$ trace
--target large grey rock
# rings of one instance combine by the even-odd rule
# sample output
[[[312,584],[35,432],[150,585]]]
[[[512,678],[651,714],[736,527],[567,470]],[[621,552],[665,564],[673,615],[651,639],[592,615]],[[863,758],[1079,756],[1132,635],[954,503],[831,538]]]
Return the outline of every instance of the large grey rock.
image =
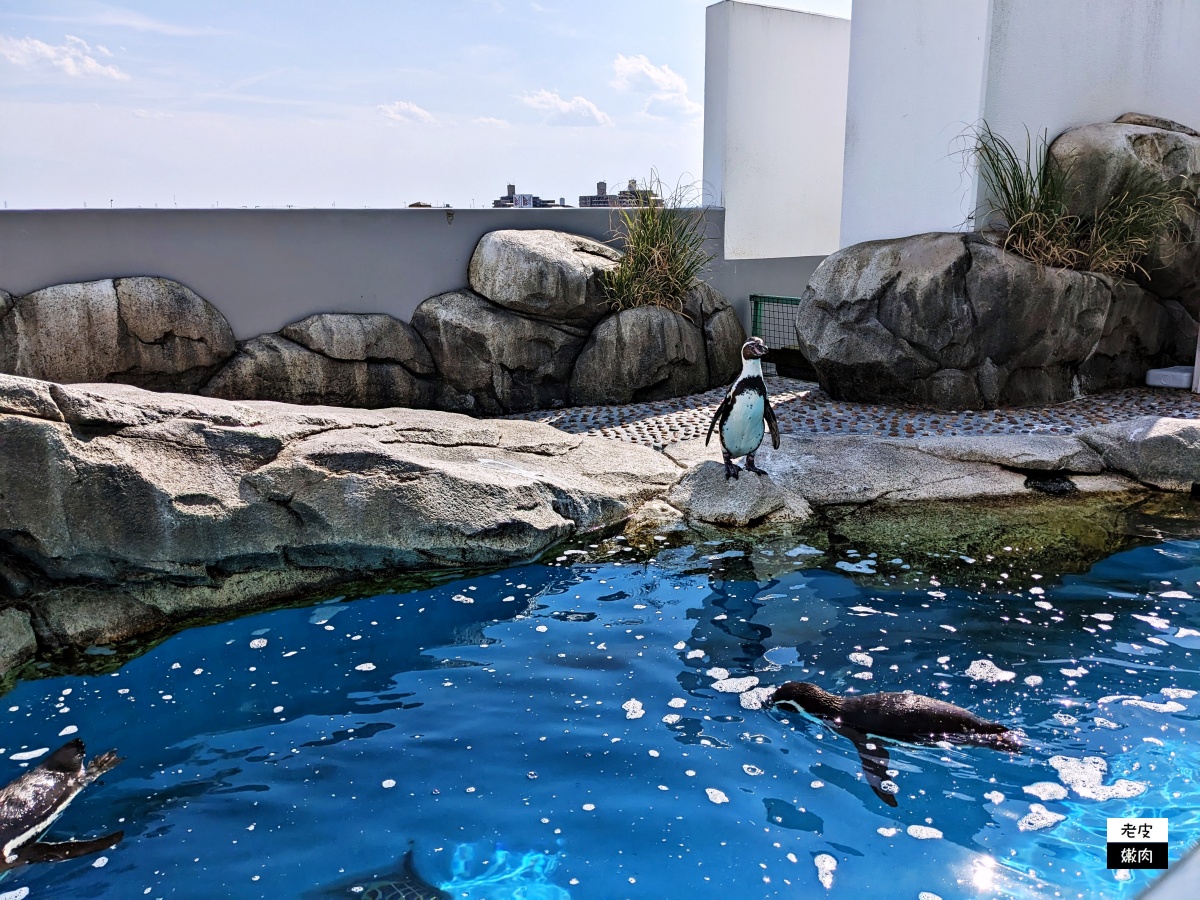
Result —
[[[593,324],[609,311],[601,280],[604,273],[614,268],[622,255],[605,244],[585,237],[552,230],[497,230],[484,235],[477,245],[469,265],[469,284],[474,291],[500,306],[526,315],[582,325]]]
[[[722,526],[745,526],[759,521],[789,506],[785,493],[768,477],[744,471],[737,479],[726,479],[723,464],[713,461],[705,461],[689,469],[672,488],[667,497],[669,504],[699,521]],[[790,517],[801,522],[811,516],[811,508],[801,499]]]
[[[1022,498],[1036,496],[1027,482],[1027,471],[1057,471],[1069,474],[1080,492],[1095,493],[1123,492],[1138,488],[1138,484],[1108,475],[1076,474],[1100,472],[1099,456],[1077,438],[1062,436],[955,436],[913,439],[887,439],[858,435],[784,436],[779,451],[764,445],[756,456],[756,464],[764,470],[789,509],[801,509],[805,503],[821,509],[904,502]],[[711,469],[720,457],[720,445],[697,438],[667,446],[664,453],[689,471],[704,465]],[[673,495],[668,496],[673,506],[681,505]]]
[[[118,639],[183,621],[276,600],[298,585],[374,572],[498,564],[530,558],[563,537],[616,523],[642,502],[667,490],[679,472],[669,459],[647,448],[568,434],[532,422],[489,421],[427,410],[352,410],[147,393],[127,386],[87,385],[53,387],[66,423],[28,415],[0,414],[0,441],[6,461],[0,468],[0,553],[55,587],[26,597],[41,644],[48,647]]]
[[[557,326],[507,310],[468,290],[440,294],[423,302],[414,313],[411,322],[432,353],[442,381],[461,396],[474,400],[464,411],[492,414],[558,407],[566,404],[571,368],[584,344],[585,330]]]
[[[1074,397],[1081,367],[1105,337],[1106,320],[1114,306],[1114,283],[1104,276],[1038,266],[969,234],[925,234],[906,238],[853,245],[830,256],[818,267],[798,307],[796,329],[799,345],[816,369],[823,388],[836,398],[863,401],[910,402],[954,409],[1054,403]],[[1110,328],[1106,348],[1117,357],[1139,357],[1137,340],[1115,336]]]
[[[65,383],[106,381],[127,383],[154,389],[196,390],[235,351],[234,337],[226,320],[213,306],[179,283],[158,277],[135,277],[52,286],[0,304],[0,371],[25,377]]]
[[[201,390],[203,395],[232,400],[272,400],[285,403],[328,405],[369,408],[396,407],[425,407],[431,405],[435,390],[432,383],[413,374],[408,365],[398,362],[376,361],[370,358],[351,361],[316,352],[279,334],[269,334],[241,343],[237,353]]]
[[[649,401],[681,396],[707,390],[709,378],[706,346],[701,328],[682,315],[656,305],[620,311],[603,320],[592,332],[579,356],[570,379],[570,400],[573,405],[592,405]]]
[[[1108,468],[1124,473],[1147,485],[1170,491],[1191,491],[1200,481],[1200,421],[1162,417],[1147,416],[1132,420],[1101,426],[1082,432],[1079,438],[1099,453]]]
[[[12,608],[0,609],[0,678],[9,671],[30,659],[36,651],[36,638],[27,613]]]
[[[745,331],[734,309],[724,295],[704,282],[698,282],[685,300],[685,312],[694,323],[702,326],[705,343],[710,387],[724,386],[731,383],[740,371],[742,363],[741,348],[746,340]]]
[[[1079,386],[1086,393],[1142,384],[1148,369],[1190,364],[1197,345],[1197,322],[1177,300],[1164,300],[1125,279],[1113,283],[1113,297],[1101,337],[1092,353],[1079,367]]]
[[[432,375],[435,371],[433,361],[426,346],[412,326],[385,314],[326,313],[312,316],[281,329],[280,335],[315,352],[337,360],[399,363],[418,376]]]
[[[1194,199],[1190,210],[1181,218],[1179,235],[1161,243],[1159,250],[1143,263],[1150,277],[1136,276],[1148,289],[1162,298],[1179,300],[1194,318],[1200,318],[1200,137],[1194,131],[1167,120],[1128,113],[1122,122],[1088,125],[1066,131],[1051,144],[1050,154],[1066,171],[1068,189],[1075,192],[1071,210],[1087,217],[1112,196],[1124,178],[1145,176],[1185,191]]]

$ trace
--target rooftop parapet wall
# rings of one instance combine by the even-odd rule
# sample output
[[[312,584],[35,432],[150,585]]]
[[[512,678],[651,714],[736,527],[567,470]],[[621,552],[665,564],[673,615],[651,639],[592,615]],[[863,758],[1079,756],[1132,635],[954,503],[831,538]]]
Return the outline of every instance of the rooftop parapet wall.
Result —
[[[466,286],[470,258],[482,234],[502,228],[553,229],[605,240],[616,223],[607,209],[503,210],[482,209],[359,210],[134,210],[0,211],[0,288],[18,296],[51,285],[137,275],[159,275],[182,283],[222,311],[239,341],[272,332],[310,315],[327,312],[385,313],[406,321],[424,299]],[[745,327],[749,328],[749,293],[800,295],[820,258],[725,261],[721,245],[725,210],[709,209],[704,212],[713,260],[705,279],[729,298]]]

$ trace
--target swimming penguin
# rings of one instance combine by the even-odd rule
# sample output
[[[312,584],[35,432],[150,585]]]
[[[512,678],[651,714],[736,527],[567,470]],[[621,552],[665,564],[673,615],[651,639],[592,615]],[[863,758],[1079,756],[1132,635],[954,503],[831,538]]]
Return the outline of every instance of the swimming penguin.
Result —
[[[912,693],[881,693],[840,697],[807,682],[788,682],[775,689],[766,705],[795,712],[804,712],[829,721],[836,732],[850,739],[858,752],[867,781],[877,796],[890,806],[896,806],[896,785],[890,779],[888,752],[882,741],[869,739],[868,734],[914,743],[930,743],[942,741],[988,747],[1009,752],[1020,752],[1020,743],[1015,733],[1002,724],[989,721],[951,703]]]
[[[726,478],[737,478],[740,469],[732,460],[739,457],[746,457],[746,470],[761,475],[768,474],[755,466],[754,457],[764,437],[764,425],[771,431],[773,449],[779,449],[780,441],[777,421],[769,401],[761,367],[761,359],[769,350],[761,338],[753,337],[742,345],[743,366],[741,372],[714,413],[706,438],[707,447],[715,427],[719,431]]]
[[[400,872],[379,877],[350,879],[333,886],[322,888],[317,891],[304,894],[304,898],[332,898],[345,896],[365,900],[451,900],[451,894],[427,882],[417,871],[414,863],[413,850],[411,844],[402,857]]]
[[[124,837],[120,830],[92,840],[57,843],[42,843],[37,840],[63,811],[81,790],[120,762],[113,750],[95,757],[85,768],[83,741],[75,739],[57,750],[37,766],[27,771],[0,790],[0,873],[32,862],[56,861],[80,857],[112,847]]]

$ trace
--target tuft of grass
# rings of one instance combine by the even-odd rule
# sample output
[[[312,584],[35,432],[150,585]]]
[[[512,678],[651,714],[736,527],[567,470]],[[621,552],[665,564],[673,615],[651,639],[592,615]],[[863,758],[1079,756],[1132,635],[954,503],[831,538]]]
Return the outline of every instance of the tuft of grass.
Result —
[[[1071,212],[1079,190],[1070,188],[1075,174],[1070,164],[1063,165],[1051,157],[1045,131],[1035,141],[1027,134],[1025,153],[1020,155],[1012,144],[984,123],[975,130],[974,153],[986,188],[988,211],[1001,219],[1005,233],[1003,247],[1040,265],[1095,272],[1119,277],[1149,274],[1143,263],[1163,239],[1178,232],[1181,217],[1189,206],[1188,194],[1146,173],[1126,174],[1100,206],[1080,214]]]
[[[667,194],[656,171],[652,170],[650,177],[639,184],[639,190],[647,198],[663,197],[661,204],[652,199],[640,206],[615,208],[614,241],[624,240],[624,256],[616,268],[608,273],[604,280],[604,289],[610,305],[619,311],[647,305],[660,306],[684,315],[684,300],[714,256],[703,250],[706,238],[703,218],[696,213],[698,189],[696,185],[679,183]]]

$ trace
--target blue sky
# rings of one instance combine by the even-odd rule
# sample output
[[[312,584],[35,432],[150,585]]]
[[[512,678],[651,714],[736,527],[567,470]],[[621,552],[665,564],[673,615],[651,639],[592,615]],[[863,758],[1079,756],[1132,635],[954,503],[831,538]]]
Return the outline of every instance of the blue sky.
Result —
[[[90,0],[5,0],[0,6],[0,198],[11,208],[219,206],[392,207],[417,201],[486,206],[512,180],[524,192],[575,202],[604,178],[613,190],[628,178],[644,178],[654,166],[667,182],[702,177],[705,0],[359,0],[339,3],[296,0],[101,3]],[[851,0],[778,0],[770,4],[848,17]]]

